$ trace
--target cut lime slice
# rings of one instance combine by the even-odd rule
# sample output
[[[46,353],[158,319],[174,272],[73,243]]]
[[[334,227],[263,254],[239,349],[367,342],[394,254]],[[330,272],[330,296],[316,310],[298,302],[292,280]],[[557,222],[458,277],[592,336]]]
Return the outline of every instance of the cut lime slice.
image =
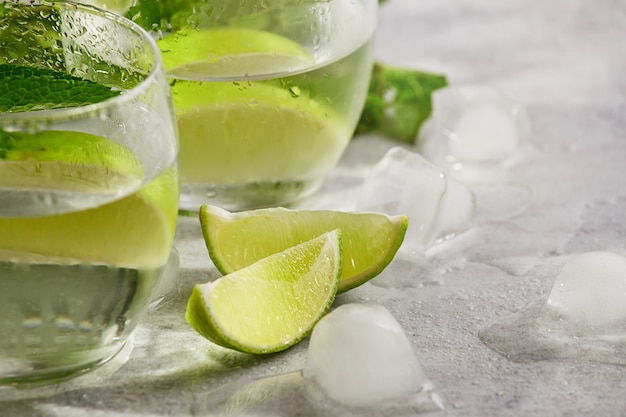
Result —
[[[278,181],[284,179],[306,180],[324,175],[336,162],[349,140],[349,127],[339,119],[335,113],[316,101],[304,96],[296,97],[287,89],[261,83],[249,83],[242,85],[231,83],[204,83],[178,82],[172,90],[182,144],[179,155],[181,177],[185,183],[208,183],[236,184],[252,182],[260,178]]]
[[[391,261],[402,243],[408,224],[408,218],[403,215],[394,216],[378,213],[352,213],[333,211],[322,211],[290,210],[282,208],[272,208],[232,213],[212,205],[203,205],[199,213],[202,229],[209,254],[215,265],[222,273],[227,274],[245,267],[267,256],[308,240],[325,232],[338,228],[342,231],[342,253],[345,261],[338,291],[343,292],[360,285],[379,274]]]
[[[142,190],[130,196],[97,208],[52,216],[5,218],[0,218],[0,245],[4,254],[0,257],[28,262],[36,262],[44,257],[62,263],[103,264],[119,267],[152,269],[163,266],[168,257],[173,239],[176,216],[178,183],[174,168],[170,169]]]
[[[35,133],[15,132],[8,132],[0,129],[0,163],[0,188],[43,189],[50,189],[81,192],[110,193],[120,190],[136,188],[143,178],[144,172],[142,164],[129,149],[111,140],[83,132],[67,131],[43,131]]]
[[[334,166],[347,145],[353,129],[331,106],[307,86],[314,84],[311,79],[300,86],[291,79],[278,80],[281,75],[293,75],[314,65],[314,59],[306,49],[292,40],[270,32],[238,27],[224,27],[200,30],[183,29],[158,41],[168,75],[172,79],[171,88],[181,141],[179,156],[181,178],[184,184],[217,184],[236,187],[245,184],[269,182],[273,183],[318,181]]]
[[[311,332],[314,325],[329,309],[335,296],[341,271],[342,261],[339,230],[335,230],[303,243],[267,257],[245,268],[222,277],[213,282],[195,286],[187,306],[186,319],[202,335],[216,344],[250,353],[269,353],[284,350],[295,344]]]
[[[178,204],[178,177],[175,168],[169,169],[139,190],[143,179],[143,166],[130,150],[108,139],[80,132],[46,131],[33,134],[19,133],[6,133],[4,161],[0,160],[0,186],[4,193],[12,192],[18,198],[39,195],[53,203],[56,195],[71,196],[76,200],[76,209],[54,214],[54,207],[49,214],[23,217],[0,216],[0,246],[3,258],[31,262],[46,258],[61,263],[106,264],[119,267],[140,268],[156,268],[163,265],[169,254],[174,233]],[[106,195],[103,201],[93,196]]]
[[[282,72],[293,72],[311,65],[314,60],[307,49],[288,38],[269,32],[239,27],[224,27],[200,30],[187,28],[158,40],[158,45],[162,55],[165,68],[169,76],[191,79],[205,79],[211,77],[222,77],[237,78]]]

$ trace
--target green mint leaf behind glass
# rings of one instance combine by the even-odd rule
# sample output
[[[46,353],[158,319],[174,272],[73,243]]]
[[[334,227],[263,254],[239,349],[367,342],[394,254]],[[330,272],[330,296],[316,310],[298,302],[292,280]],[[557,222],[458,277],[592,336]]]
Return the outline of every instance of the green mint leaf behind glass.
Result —
[[[358,125],[355,134],[370,132],[376,132],[395,140],[411,143],[416,140],[421,126],[430,117],[432,110],[432,94],[435,90],[448,85],[447,78],[443,75],[429,73],[412,69],[387,66],[377,62],[374,66],[367,99]]]
[[[111,88],[85,79],[74,77],[58,71],[20,66],[9,64],[0,64],[0,112],[18,112],[44,110],[82,106],[97,103],[120,94],[120,92]]]

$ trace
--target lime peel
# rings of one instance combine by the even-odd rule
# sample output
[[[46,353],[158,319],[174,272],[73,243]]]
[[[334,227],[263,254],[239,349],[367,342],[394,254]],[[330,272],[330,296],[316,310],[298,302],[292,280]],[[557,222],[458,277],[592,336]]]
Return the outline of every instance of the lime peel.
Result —
[[[195,285],[188,303],[185,318],[196,331],[218,345],[250,353],[271,353],[284,350],[296,344],[310,333],[317,322],[329,309],[335,298],[342,267],[341,234],[340,230],[333,230],[306,242],[267,257],[245,268],[222,277],[213,282]]]
[[[84,263],[105,264],[130,268],[160,268],[170,251],[176,224],[179,188],[177,170],[170,168],[137,192],[95,208],[51,215],[26,217],[0,217],[0,247],[13,258],[31,261],[35,257],[55,258],[58,263],[74,263],[78,260]],[[129,189],[139,185],[144,178],[143,165],[128,148],[108,139],[82,132],[66,131],[44,131],[33,134],[21,132],[0,132],[0,186],[10,190],[16,188],[36,190],[42,186],[59,191],[98,194],[107,194],[123,185]],[[105,239],[101,237],[115,235],[116,239]]]
[[[408,217],[404,215],[391,216],[383,213],[358,213],[323,210],[291,210],[279,207],[232,213],[212,205],[204,205],[200,208],[199,216],[206,245],[210,256],[217,269],[225,275],[241,269],[265,257],[329,231],[338,228],[342,230],[342,250],[344,261],[343,270],[338,291],[340,293],[361,285],[379,274],[391,262],[403,241],[408,225]]]
[[[290,39],[274,33],[243,27],[220,27],[203,30],[184,28],[157,41],[165,68],[169,75],[188,76],[248,76],[274,72],[278,69],[283,70],[287,67],[301,68],[312,64],[315,60],[305,47]]]

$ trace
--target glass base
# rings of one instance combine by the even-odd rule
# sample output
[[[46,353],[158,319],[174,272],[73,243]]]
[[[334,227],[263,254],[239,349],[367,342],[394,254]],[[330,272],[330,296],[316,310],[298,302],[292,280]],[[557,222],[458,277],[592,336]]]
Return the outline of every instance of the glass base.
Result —
[[[0,315],[3,319],[1,330],[4,335],[0,342],[0,387],[30,388],[59,383],[89,372],[119,356],[114,362],[125,362],[129,355],[118,355],[122,350],[129,351],[125,346],[131,345],[127,340],[145,309],[158,304],[165,295],[175,287],[179,271],[179,257],[177,249],[173,247],[167,264],[162,270],[152,273],[130,272],[122,268],[112,268],[102,265],[81,265],[72,267],[51,264],[37,265],[21,265],[0,261],[0,274],[9,281],[0,281]]]
[[[255,182],[243,184],[229,184],[225,185],[207,184],[182,184],[181,189],[180,206],[179,213],[185,215],[197,215],[201,204],[212,204],[231,211],[237,211],[287,205],[295,202],[310,195],[319,189],[323,182],[323,178],[316,178],[311,180],[289,181],[273,181]]]
[[[113,346],[109,346],[105,351],[104,349],[90,353],[89,357],[85,358],[70,365],[52,366],[33,361],[14,363],[11,364],[13,369],[9,372],[3,372],[0,376],[0,386],[5,385],[20,389],[33,388],[59,383],[77,377],[93,370],[105,364],[115,357],[126,346],[126,342],[121,342]],[[4,367],[8,365],[0,363],[0,367]]]

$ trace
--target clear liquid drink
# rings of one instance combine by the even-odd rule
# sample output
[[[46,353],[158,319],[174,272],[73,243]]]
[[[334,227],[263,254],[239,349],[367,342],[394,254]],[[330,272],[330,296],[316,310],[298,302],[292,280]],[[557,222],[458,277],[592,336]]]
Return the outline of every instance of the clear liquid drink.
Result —
[[[77,375],[113,357],[122,347],[152,300],[171,252],[178,210],[179,183],[176,162],[177,147],[174,116],[169,98],[169,90],[156,45],[150,36],[136,24],[111,13],[71,3],[24,2],[0,0],[0,27],[9,28],[0,35],[0,64],[5,77],[13,76],[7,96],[13,107],[0,113],[0,383],[16,385],[47,383]],[[45,95],[60,96],[77,78],[120,92],[112,97],[91,103],[50,107],[52,103],[33,92],[36,88],[52,92]],[[36,104],[33,108],[16,110],[22,101],[12,99],[23,84],[26,99]],[[23,81],[14,76],[33,70],[35,75]],[[58,89],[50,87],[55,81],[66,80]],[[65,99],[77,100],[76,93]],[[89,85],[82,93],[89,96]]]
[[[263,0],[238,4],[219,0],[207,0],[195,5],[195,11],[184,16],[184,9],[170,18],[171,33],[163,32],[158,42],[170,81],[180,135],[181,209],[194,213],[206,202],[235,210],[287,204],[314,192],[338,161],[353,134],[365,101],[373,60],[376,2],[368,0],[297,1],[283,0],[262,6]]]

